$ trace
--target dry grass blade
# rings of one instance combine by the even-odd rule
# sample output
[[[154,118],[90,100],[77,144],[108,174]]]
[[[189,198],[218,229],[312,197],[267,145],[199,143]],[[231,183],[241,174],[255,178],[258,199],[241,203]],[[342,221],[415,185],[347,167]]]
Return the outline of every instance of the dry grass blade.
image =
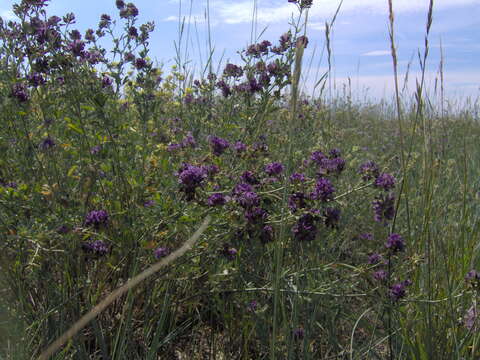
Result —
[[[56,340],[39,356],[38,360],[47,360],[66,342],[74,336],[92,320],[103,311],[118,298],[136,286],[144,280],[157,272],[162,268],[171,263],[191,249],[193,245],[198,239],[207,227],[211,220],[211,216],[207,216],[202,224],[193,235],[190,239],[189,239],[178,249],[160,261],[150,267],[111,293],[102,301],[73,325],[72,327]]]

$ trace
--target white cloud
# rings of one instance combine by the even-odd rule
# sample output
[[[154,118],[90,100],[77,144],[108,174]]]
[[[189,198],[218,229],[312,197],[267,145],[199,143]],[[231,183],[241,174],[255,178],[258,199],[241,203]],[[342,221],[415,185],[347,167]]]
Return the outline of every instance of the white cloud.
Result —
[[[321,22],[313,22],[309,23],[309,29],[314,30],[321,31],[325,31],[325,24]]]
[[[0,17],[5,20],[9,21],[10,20],[15,20],[17,18],[13,12],[14,11],[8,10],[0,10]]]
[[[251,23],[253,15],[253,2],[250,0],[237,1],[233,0],[214,0],[211,7],[217,14],[220,21],[230,24],[245,23]],[[277,0],[258,0],[257,18],[260,23],[271,23],[288,21],[297,10],[293,4],[283,3],[280,7]],[[388,13],[388,8],[387,1],[383,0],[350,0],[343,3],[340,14],[350,12],[359,12]],[[315,22],[322,19],[330,19],[337,9],[340,0],[314,0],[313,5],[309,11],[310,18]],[[428,11],[429,0],[416,1],[410,0],[394,0],[394,10],[396,14],[405,12]],[[437,0],[434,4],[434,11],[454,7],[458,7],[470,5],[480,5],[480,0]]]
[[[182,18],[182,22],[184,21],[186,24],[203,23],[206,21],[205,16],[201,15],[193,15],[189,16],[183,16]],[[169,17],[163,19],[162,21],[169,22],[178,22],[180,17],[176,16],[167,16]]]
[[[373,50],[375,51],[371,51],[361,54],[363,56],[383,56],[390,55],[391,53],[390,51],[386,50]]]

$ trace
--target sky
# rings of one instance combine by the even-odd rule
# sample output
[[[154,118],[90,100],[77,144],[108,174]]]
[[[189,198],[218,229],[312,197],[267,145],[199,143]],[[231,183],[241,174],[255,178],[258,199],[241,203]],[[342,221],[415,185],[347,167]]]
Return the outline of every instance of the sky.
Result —
[[[288,30],[290,21],[297,13],[296,6],[285,0],[136,0],[135,5],[140,9],[139,22],[155,21],[156,28],[150,39],[151,57],[157,60],[167,71],[175,62],[176,46],[179,42],[179,20],[185,22],[181,50],[183,61],[188,60],[189,67],[199,74],[204,67],[209,54],[208,27],[206,16],[208,4],[210,17],[210,37],[214,54],[213,59],[214,69],[221,69],[227,61],[241,64],[238,53],[252,42],[252,35],[259,40],[267,39],[275,44],[281,34]],[[352,91],[354,98],[389,98],[393,93],[393,74],[388,31],[388,0],[344,0],[331,32],[332,63],[333,67],[330,85],[333,92]],[[441,56],[443,51],[444,86],[446,95],[452,99],[471,97],[476,99],[480,94],[480,0],[435,0],[433,19],[429,40],[430,47],[426,70],[426,82],[433,97]],[[393,0],[395,16],[395,40],[397,46],[401,87],[408,67],[410,69],[406,89],[412,92],[415,88],[415,82],[420,76],[418,52],[423,54],[424,48],[426,22],[429,0]],[[325,51],[325,22],[330,23],[341,0],[314,0],[309,13],[307,35],[310,40],[304,61],[304,80],[307,93],[312,91],[313,85],[327,70],[327,61]],[[48,11],[50,15],[62,15],[68,12],[75,12],[77,29],[96,28],[101,14],[118,15],[114,0],[50,0]],[[2,0],[0,4],[0,16],[6,20],[12,17],[11,6],[17,1]],[[256,4],[256,21],[252,32],[252,13]]]

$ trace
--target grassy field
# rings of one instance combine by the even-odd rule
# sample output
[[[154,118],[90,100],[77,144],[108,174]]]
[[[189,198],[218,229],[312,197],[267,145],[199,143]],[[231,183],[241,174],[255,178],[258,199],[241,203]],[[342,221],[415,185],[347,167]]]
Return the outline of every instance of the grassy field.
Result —
[[[111,19],[104,15],[96,29],[84,34],[74,32],[69,15],[61,18],[46,14],[44,1],[24,0],[14,9],[19,22],[0,22],[0,249],[0,359],[34,359],[105,298],[113,300],[72,331],[50,359],[480,359],[477,310],[480,270],[480,161],[478,101],[460,111],[426,95],[422,78],[412,100],[403,95],[377,103],[360,103],[345,95],[330,97],[327,90],[314,98],[302,92],[303,51],[308,44],[305,32],[309,1],[299,1],[297,21],[287,33],[269,41],[260,40],[242,52],[244,63],[224,65],[219,73],[192,79],[179,56],[177,66],[171,70],[158,68],[149,57],[148,38],[153,26],[136,24],[137,10],[133,4],[116,1],[124,32],[113,32]],[[390,26],[393,65],[396,73],[395,26],[392,11]],[[428,54],[428,36],[433,13],[427,14],[426,43],[421,60],[425,65]],[[152,273],[132,287],[129,280],[146,270]],[[115,45],[105,50],[99,43],[103,37]],[[176,252],[189,239],[185,253]],[[328,89],[328,72],[321,85]],[[207,218],[207,225],[190,238]],[[113,292],[123,285],[124,293]]]

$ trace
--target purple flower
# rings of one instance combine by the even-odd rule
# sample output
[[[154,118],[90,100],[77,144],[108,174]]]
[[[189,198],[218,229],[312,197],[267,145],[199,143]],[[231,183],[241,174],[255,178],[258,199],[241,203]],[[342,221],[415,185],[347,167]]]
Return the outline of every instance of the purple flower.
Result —
[[[301,209],[306,207],[306,197],[304,193],[302,192],[296,192],[291,195],[290,196],[288,200],[288,205],[289,209],[293,212],[296,212],[299,208]]]
[[[297,328],[293,331],[293,335],[294,339],[299,340],[303,339],[305,334],[305,333],[303,328]]]
[[[161,258],[165,257],[169,255],[170,251],[167,247],[158,247],[158,248],[154,250],[154,255],[157,260]]]
[[[69,227],[65,225],[62,225],[56,229],[57,233],[60,234],[66,234],[70,231]]]
[[[473,284],[474,283],[478,283],[480,280],[480,274],[478,271],[474,270],[471,270],[466,274],[465,279],[466,281]]]
[[[210,143],[214,155],[219,156],[230,146],[229,142],[227,140],[214,136],[213,135],[210,139]]]
[[[102,88],[107,88],[111,87],[113,83],[113,79],[110,77],[106,75],[105,74],[102,78]]]
[[[247,150],[247,146],[243,143],[241,141],[237,141],[234,145],[234,148],[237,153],[241,153],[246,151]]]
[[[35,87],[45,84],[45,80],[42,75],[36,72],[35,72],[27,77],[31,85]]]
[[[85,47],[85,43],[83,41],[79,40],[74,40],[67,45],[69,51],[76,56],[81,56],[83,51]]]
[[[372,161],[368,161],[360,165],[358,172],[362,175],[362,179],[365,181],[371,180],[373,178],[377,178],[379,175],[379,169],[376,163]]]
[[[144,208],[145,206],[146,208],[154,206],[156,202],[154,200],[150,199],[151,200],[147,200],[144,204]]]
[[[259,180],[256,178],[255,174],[251,171],[245,171],[240,177],[243,182],[251,185],[255,185],[259,184]]]
[[[227,63],[223,73],[225,77],[235,77],[237,78],[242,76],[243,74],[243,69],[235,64]]]
[[[470,331],[477,331],[478,327],[478,314],[475,302],[468,310],[464,316],[464,324],[466,328]]]
[[[210,206],[224,205],[226,202],[225,196],[221,193],[213,193],[207,200],[207,204]]]
[[[333,194],[335,191],[335,189],[331,183],[329,179],[323,177],[318,179],[314,190],[310,195],[311,199],[316,200],[320,199],[321,201],[325,202],[333,199]]]
[[[284,167],[281,163],[277,162],[273,162],[268,164],[265,166],[265,171],[268,175],[272,176],[273,175],[278,175],[284,171]]]
[[[100,30],[101,29],[108,27],[111,23],[111,17],[109,15],[105,14],[103,14],[100,19],[99,26]]]
[[[117,8],[121,9],[120,10],[120,17],[123,18],[132,18],[138,16],[139,12],[135,5],[132,3],[128,3],[126,6],[124,5],[121,7],[118,6],[122,4],[123,3],[124,4],[122,0],[119,4],[119,2],[117,2]]]
[[[368,264],[373,265],[380,263],[382,260],[382,256],[380,254],[376,253],[373,253],[369,255],[368,260]]]
[[[186,136],[184,138],[181,143],[182,146],[185,147],[189,146],[193,148],[196,146],[196,142],[191,132],[188,132]]]
[[[251,301],[247,306],[247,310],[248,312],[252,312],[252,313],[256,311],[258,307],[258,302],[255,300]]]
[[[296,240],[301,241],[311,241],[315,239],[318,230],[315,223],[318,219],[317,217],[310,214],[303,214],[292,228],[292,232]]]
[[[315,162],[319,165],[321,165],[321,164],[324,159],[328,159],[327,156],[320,151],[315,151],[311,154],[310,159]]]
[[[406,280],[406,281],[394,284],[390,287],[390,289],[389,294],[393,301],[397,301],[402,298],[406,296],[406,286],[412,285],[410,280]]]
[[[146,67],[147,65],[147,63],[145,59],[141,58],[137,58],[135,61],[135,68],[138,70],[140,70]]]
[[[196,166],[185,163],[178,172],[177,174],[182,191],[184,191],[187,196],[187,200],[192,200],[195,194],[195,190],[199,185],[200,187],[205,179],[206,179],[208,175],[206,171],[203,167]]]
[[[391,174],[385,173],[383,173],[377,177],[374,183],[374,186],[377,187],[382,188],[386,191],[388,191],[394,188],[395,186],[396,179]]]
[[[29,100],[29,96],[26,85],[22,83],[16,83],[12,86],[11,95],[11,96],[15,98],[20,102],[25,102]]]
[[[293,173],[290,177],[290,182],[294,183],[295,182],[305,182],[306,180],[306,178],[304,174],[300,173]]]
[[[324,214],[324,221],[326,226],[329,227],[334,228],[338,227],[338,224],[340,220],[340,215],[341,211],[340,210],[335,208],[327,207],[324,211],[323,216]]]
[[[375,199],[372,203],[374,212],[374,220],[377,222],[383,222],[385,225],[387,222],[387,220],[392,220],[395,215],[395,196],[390,193],[385,196],[380,196]]]
[[[403,251],[405,247],[405,243],[404,240],[401,235],[400,235],[396,233],[391,233],[393,234],[390,234],[385,245],[390,250],[395,253],[396,252]]]
[[[93,146],[90,150],[90,152],[93,156],[94,155],[98,154],[101,150],[101,145],[95,145],[97,146]]]
[[[253,191],[253,187],[250,184],[246,183],[240,183],[235,186],[232,192],[232,195],[235,196],[240,196],[245,192],[249,192]]]
[[[267,212],[263,209],[259,207],[255,207],[251,208],[248,208],[245,212],[244,216],[248,223],[253,224],[259,223],[263,221],[267,216]]]
[[[378,281],[384,281],[386,280],[388,276],[388,272],[384,270],[380,270],[373,273],[373,278]]]
[[[123,9],[125,6],[125,5],[124,1],[120,0],[116,0],[116,5],[119,10]]]
[[[372,241],[373,239],[373,234],[369,233],[363,233],[359,235],[359,238],[362,240],[368,241]]]
[[[265,244],[271,242],[273,239],[273,230],[272,226],[268,225],[265,225],[262,229],[260,233],[260,239],[263,244]]]
[[[220,252],[229,260],[234,260],[237,255],[238,251],[236,248],[231,247],[227,244],[225,244],[223,250]]]
[[[329,150],[329,156],[332,158],[337,158],[341,156],[341,150],[337,148],[336,148]]]
[[[109,251],[109,247],[108,246],[104,241],[100,240],[97,240],[93,242],[87,242],[83,244],[82,243],[82,248],[85,252],[89,253],[93,253],[93,254],[98,256],[102,256],[106,255]]]
[[[40,147],[43,150],[47,150],[52,148],[56,145],[53,139],[49,137],[47,137],[41,142]]]
[[[240,195],[236,197],[238,198],[236,199],[239,204],[240,205],[245,208],[252,208],[250,207],[258,206],[260,202],[260,198],[256,193],[251,191],[246,191],[248,192],[244,192]]]
[[[108,213],[104,210],[93,210],[87,214],[85,221],[85,225],[88,226],[93,226],[98,229],[101,225],[105,225],[109,222],[109,217]]]

